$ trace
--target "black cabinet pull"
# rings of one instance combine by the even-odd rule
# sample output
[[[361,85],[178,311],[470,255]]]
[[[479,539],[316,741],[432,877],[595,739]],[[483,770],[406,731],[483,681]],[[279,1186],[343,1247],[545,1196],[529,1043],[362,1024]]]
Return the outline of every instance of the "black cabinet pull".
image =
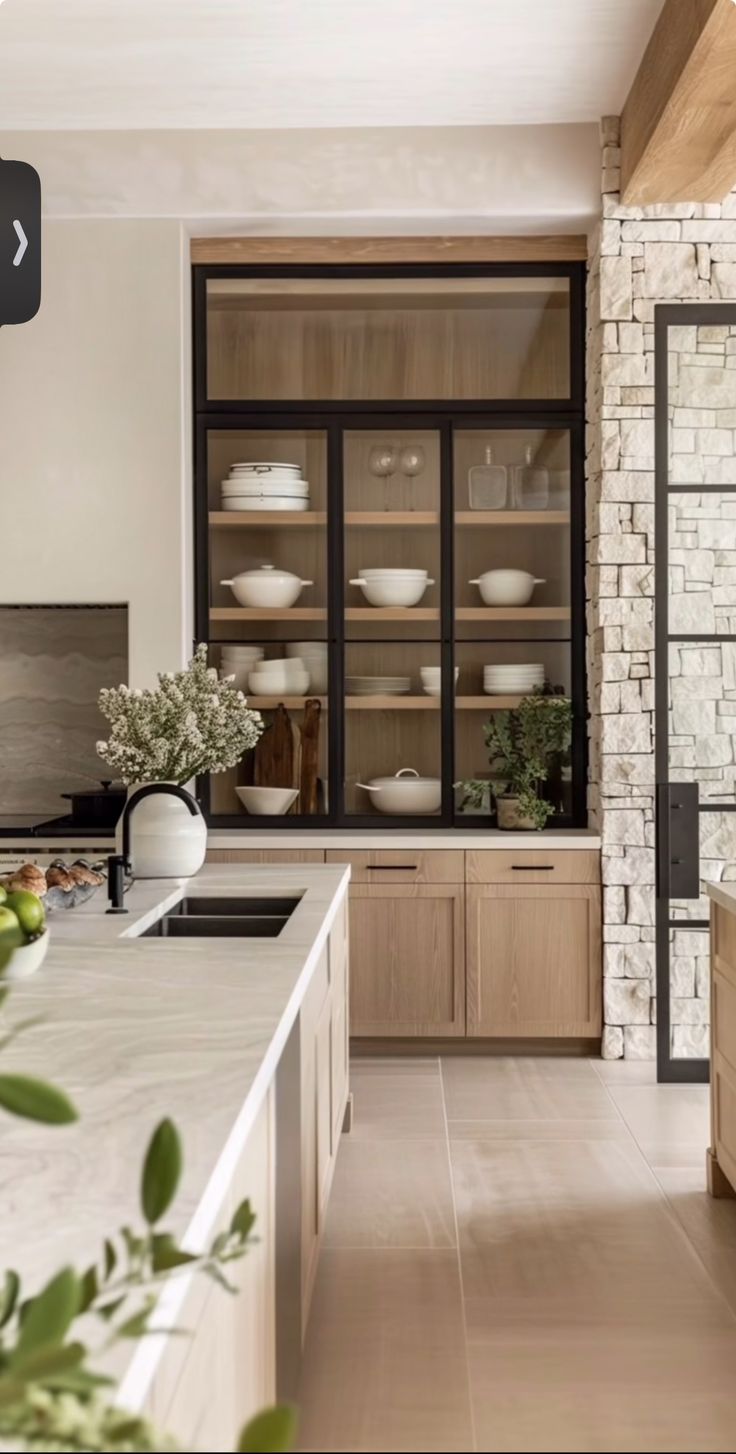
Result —
[[[418,871],[418,864],[394,865],[372,865],[370,864],[366,866],[369,871]]]
[[[554,865],[511,865],[513,871],[527,872],[550,871],[554,871]]]

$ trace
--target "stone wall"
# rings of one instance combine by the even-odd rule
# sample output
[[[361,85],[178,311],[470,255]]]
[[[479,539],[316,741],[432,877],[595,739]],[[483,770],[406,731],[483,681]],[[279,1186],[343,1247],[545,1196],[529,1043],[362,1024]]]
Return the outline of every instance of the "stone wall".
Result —
[[[590,706],[590,817],[603,839],[604,927],[604,1057],[650,1058],[655,1056],[654,907],[655,892],[654,759],[654,306],[660,302],[736,300],[736,191],[721,204],[667,204],[636,209],[620,205],[619,118],[605,118],[602,124],[602,216],[590,243],[587,342],[587,525],[588,663]],[[683,377],[683,395],[673,437],[673,480],[678,483],[731,482],[736,450],[736,372],[736,338],[730,330],[700,328],[671,341],[682,356],[671,371],[676,388],[678,362],[687,370],[702,369],[702,380]],[[730,728],[736,725],[736,662],[722,655],[735,650],[725,644],[711,651],[678,648],[673,663],[673,724],[681,756],[672,773],[692,780],[706,767],[731,790],[736,772]],[[736,496],[726,497],[714,511],[713,499],[690,494],[672,501],[682,558],[673,554],[671,588],[676,619],[719,619],[723,626],[680,626],[684,630],[732,631],[736,593],[727,590],[736,577]],[[701,1056],[707,1033],[707,935],[683,928],[673,936],[672,987],[672,1054]],[[730,825],[715,813],[716,822],[703,824],[717,876],[728,876]],[[683,919],[699,910],[683,905]],[[710,376],[717,372],[723,400]]]

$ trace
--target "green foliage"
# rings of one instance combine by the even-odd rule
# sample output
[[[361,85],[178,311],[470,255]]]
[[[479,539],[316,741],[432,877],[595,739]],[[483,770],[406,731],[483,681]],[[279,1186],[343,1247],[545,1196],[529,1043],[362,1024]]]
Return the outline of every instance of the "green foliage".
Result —
[[[40,1080],[20,1075],[4,1074],[0,1076],[0,1107],[11,1114],[47,1124],[68,1124],[78,1119],[78,1113],[66,1094],[58,1088]]]
[[[177,1449],[173,1441],[149,1422],[117,1408],[110,1400],[112,1381],[90,1367],[90,1358],[119,1341],[138,1340],[156,1329],[150,1326],[161,1282],[185,1269],[206,1274],[232,1292],[222,1268],[247,1254],[256,1218],[247,1199],[237,1208],[227,1229],[216,1235],[209,1249],[199,1253],[181,1248],[172,1233],[154,1229],[173,1203],[182,1170],[182,1147],[176,1125],[166,1118],[154,1131],[145,1154],[141,1183],[141,1201],[146,1228],[139,1232],[127,1227],[104,1239],[100,1255],[80,1276],[70,1267],[57,1272],[37,1295],[23,1298],[20,1275],[9,1269],[0,1282],[0,1439],[17,1448],[69,1451],[132,1451],[136,1454]],[[62,1090],[21,1076],[1,1076],[0,1105],[12,1114],[61,1125],[77,1119],[77,1112]],[[287,1407],[265,1410],[242,1431],[238,1448],[263,1454],[279,1454],[293,1445],[295,1413]],[[84,1315],[84,1337],[90,1327],[98,1326],[103,1337],[92,1350],[74,1334],[77,1322]],[[0,988],[0,1008],[8,992]]]
[[[166,1213],[176,1193],[182,1170],[182,1153],[179,1135],[173,1123],[167,1118],[160,1123],[153,1135],[144,1160],[141,1189],[141,1204],[145,1220],[152,1226]]]
[[[280,1405],[263,1411],[248,1423],[241,1432],[237,1446],[237,1454],[262,1454],[265,1450],[270,1454],[288,1454],[295,1440],[297,1423],[295,1410],[290,1405]]]
[[[520,815],[529,819],[541,830],[555,809],[541,794],[542,784],[547,780],[552,763],[563,759],[569,750],[572,736],[572,704],[566,696],[536,693],[522,699],[517,708],[496,710],[484,727],[484,737],[488,753],[492,788],[495,795],[505,794],[518,798]],[[480,807],[490,784],[475,778],[459,784],[464,790],[463,804]]]

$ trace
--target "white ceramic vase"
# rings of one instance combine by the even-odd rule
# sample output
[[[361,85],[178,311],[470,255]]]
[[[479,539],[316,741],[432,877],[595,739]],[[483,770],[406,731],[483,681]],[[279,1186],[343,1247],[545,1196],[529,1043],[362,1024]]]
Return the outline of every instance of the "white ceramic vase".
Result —
[[[143,799],[135,806],[130,820],[131,872],[136,879],[190,877],[197,873],[204,863],[207,846],[207,829],[205,820],[200,810],[193,815],[185,802],[170,793],[158,792]],[[122,852],[122,819],[116,827],[116,852]],[[129,799],[140,784],[129,788],[128,794]]]

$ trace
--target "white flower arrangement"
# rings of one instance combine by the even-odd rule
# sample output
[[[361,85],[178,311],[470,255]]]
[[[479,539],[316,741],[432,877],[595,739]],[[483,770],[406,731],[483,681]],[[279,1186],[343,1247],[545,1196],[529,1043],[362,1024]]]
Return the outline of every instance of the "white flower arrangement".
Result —
[[[127,785],[164,780],[182,785],[199,774],[222,772],[238,764],[244,753],[256,745],[264,726],[260,713],[248,708],[243,693],[232,686],[233,677],[219,679],[217,671],[207,665],[207,645],[200,644],[188,666],[180,672],[159,674],[156,690],[132,689],[124,685],[100,690],[99,708],[111,725],[108,739],[97,743],[97,753]]]

